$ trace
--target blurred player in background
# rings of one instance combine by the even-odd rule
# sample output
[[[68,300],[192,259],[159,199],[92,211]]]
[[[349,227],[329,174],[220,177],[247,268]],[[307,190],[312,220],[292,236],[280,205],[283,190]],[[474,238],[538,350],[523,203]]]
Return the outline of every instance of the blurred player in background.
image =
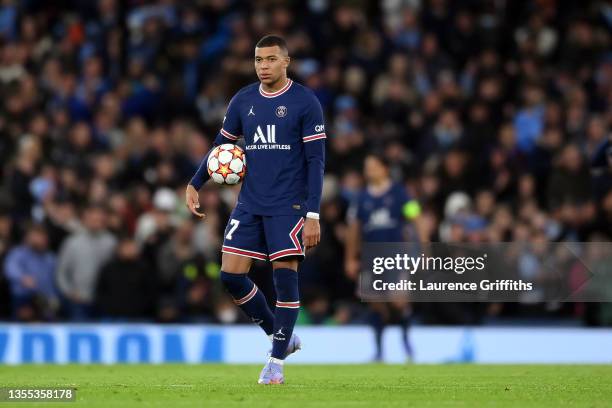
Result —
[[[366,157],[364,165],[364,173],[367,185],[365,189],[360,193],[348,212],[348,230],[346,242],[345,263],[346,272],[349,277],[357,281],[359,276],[360,266],[360,250],[362,242],[402,242],[407,240],[407,218],[404,213],[404,209],[409,202],[409,198],[403,186],[393,182],[390,176],[389,165],[384,157],[375,154],[371,154]],[[370,321],[375,333],[376,354],[373,360],[378,361],[383,361],[382,337],[384,329],[388,324],[400,324],[402,331],[402,339],[407,359],[412,360],[412,348],[409,340],[408,331],[412,310],[409,303],[402,301],[394,301],[389,303],[375,302],[370,304],[371,312]]]
[[[320,239],[319,210],[322,191],[326,134],[321,106],[313,92],[287,78],[287,70],[290,60],[285,40],[277,36],[265,36],[257,44],[255,50],[255,70],[260,81],[242,88],[230,101],[222,127],[214,144],[233,143],[244,136],[248,168],[236,206],[231,215],[224,234],[221,280],[237,305],[270,336],[273,344],[271,356],[260,374],[259,384],[284,384],[283,363],[286,356],[300,349],[301,345],[298,337],[292,334],[300,306],[298,288],[298,263],[305,257],[304,250],[317,245]],[[270,260],[273,266],[273,279],[277,297],[275,314],[271,312],[263,294],[247,276],[253,259]],[[208,178],[206,156],[186,189],[186,204],[192,212],[200,217],[198,191]]]

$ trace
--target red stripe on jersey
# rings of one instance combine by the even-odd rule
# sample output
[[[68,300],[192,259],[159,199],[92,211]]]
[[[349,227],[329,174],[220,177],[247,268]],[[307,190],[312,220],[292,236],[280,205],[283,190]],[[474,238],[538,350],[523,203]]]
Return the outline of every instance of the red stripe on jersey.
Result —
[[[315,140],[327,138],[325,133],[318,133],[320,134],[316,134],[303,137],[303,141],[306,142],[312,141]]]
[[[232,134],[226,131],[222,128],[221,127],[220,133],[227,138],[233,140],[238,140],[239,138],[239,137]]]

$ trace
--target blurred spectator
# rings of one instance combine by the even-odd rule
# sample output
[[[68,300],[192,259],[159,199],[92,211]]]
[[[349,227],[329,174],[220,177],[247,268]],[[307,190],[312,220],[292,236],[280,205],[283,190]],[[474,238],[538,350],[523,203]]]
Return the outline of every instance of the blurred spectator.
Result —
[[[7,319],[11,317],[12,310],[11,303],[12,294],[11,293],[9,284],[4,269],[5,257],[11,248],[13,236],[13,226],[11,217],[7,213],[0,211],[0,292],[0,318],[4,318]]]
[[[538,87],[534,85],[529,85],[524,88],[523,92],[524,106],[517,114],[514,119],[514,123],[517,134],[517,144],[520,150],[528,153],[532,151],[543,130],[544,122],[544,111],[543,100],[544,96],[542,90]]]
[[[155,281],[152,277],[146,263],[140,257],[138,246],[132,238],[124,237],[118,242],[115,255],[100,271],[97,281],[95,293],[95,303],[100,317],[104,319],[121,320],[146,319],[152,319],[154,315]]]
[[[196,256],[181,263],[181,273],[176,280],[176,295],[179,302],[180,312],[179,316],[183,319],[190,321],[217,321],[221,319],[220,315],[215,316],[215,311],[216,304],[223,297],[220,285],[218,280],[213,280],[210,275],[216,278],[220,272],[219,268],[206,263],[204,258],[200,255]]]
[[[176,221],[173,213],[177,209],[178,203],[177,195],[170,189],[166,188],[162,188],[157,190],[153,198],[153,209],[141,215],[138,219],[135,234],[137,242],[141,247],[147,244],[161,245],[157,241],[168,235]]]
[[[592,189],[589,171],[579,150],[575,145],[568,145],[562,150],[557,167],[550,176],[548,194],[548,206],[568,228],[572,228],[574,236],[570,238],[576,239],[586,239],[585,228],[595,218],[595,208],[592,202]]]
[[[69,236],[64,243],[59,254],[57,273],[57,281],[60,290],[65,299],[68,317],[75,321],[91,319],[94,315],[93,302],[94,302],[95,288],[101,267],[110,259],[116,244],[116,238],[110,233],[106,231],[107,212],[102,206],[92,205],[84,208],[81,217],[84,229]]]
[[[22,321],[50,320],[55,317],[59,308],[59,298],[55,283],[56,256],[50,251],[47,233],[41,225],[33,224],[27,228],[23,244],[15,247],[7,254],[4,267],[6,277],[11,286],[13,317]]]
[[[201,271],[206,266],[202,257],[196,250],[193,241],[193,224],[192,220],[186,220],[180,225],[169,239],[161,245],[156,254],[156,258],[158,267],[157,282],[159,293],[158,303],[161,310],[160,315],[163,320],[174,320],[178,318],[182,304],[185,300],[184,292],[191,281],[196,280]],[[191,303],[201,301],[203,296],[194,296]]]

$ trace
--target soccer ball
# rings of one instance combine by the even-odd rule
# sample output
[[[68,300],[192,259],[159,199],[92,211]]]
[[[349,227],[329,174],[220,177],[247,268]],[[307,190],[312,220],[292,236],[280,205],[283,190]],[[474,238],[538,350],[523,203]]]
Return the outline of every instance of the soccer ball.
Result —
[[[207,163],[208,172],[213,181],[219,184],[236,185],[242,181],[246,172],[246,159],[244,150],[237,145],[231,144],[223,144],[214,148],[210,154]]]

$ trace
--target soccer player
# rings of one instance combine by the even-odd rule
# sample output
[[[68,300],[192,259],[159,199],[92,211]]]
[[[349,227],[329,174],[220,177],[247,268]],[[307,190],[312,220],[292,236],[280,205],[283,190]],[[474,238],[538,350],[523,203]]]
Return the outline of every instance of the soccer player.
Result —
[[[407,217],[404,213],[404,208],[409,201],[409,197],[403,186],[392,181],[389,172],[389,165],[384,157],[376,154],[369,154],[365,160],[364,173],[367,185],[350,207],[347,216],[349,222],[346,242],[345,265],[346,272],[349,277],[356,280],[359,272],[359,250],[362,242],[401,242],[406,240]],[[408,360],[412,359],[412,349],[408,335],[408,330],[411,314],[411,308],[407,302],[397,301],[389,303],[370,303],[371,312],[370,322],[374,329],[375,335],[376,350],[375,361],[382,361],[382,336],[385,326],[392,323],[399,323],[401,327],[403,344]]]
[[[288,78],[287,70],[290,60],[284,38],[271,35],[264,37],[256,44],[254,64],[259,81],[241,89],[230,101],[222,126],[214,144],[233,143],[244,137],[248,167],[237,202],[226,227],[222,249],[222,265],[221,280],[236,303],[272,340],[271,356],[261,372],[258,382],[262,384],[284,384],[283,363],[287,356],[301,348],[300,340],[293,332],[300,305],[298,289],[298,265],[305,255],[305,250],[318,244],[320,240],[319,211],[324,171],[325,139],[324,120],[320,103],[312,91]],[[270,310],[264,296],[247,276],[253,259],[272,261],[276,301],[275,314]],[[199,211],[198,191],[208,178],[206,156],[186,188],[186,204],[194,214],[204,217]]]

